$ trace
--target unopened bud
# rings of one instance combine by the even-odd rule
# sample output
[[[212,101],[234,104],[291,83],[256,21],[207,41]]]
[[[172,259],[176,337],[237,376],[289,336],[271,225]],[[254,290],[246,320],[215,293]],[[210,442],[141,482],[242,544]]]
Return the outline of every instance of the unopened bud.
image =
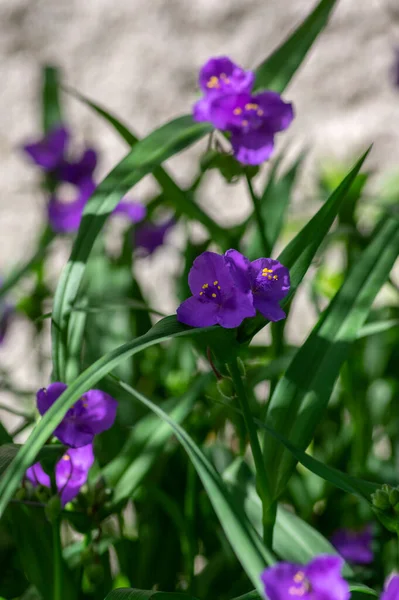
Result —
[[[389,494],[389,501],[391,505],[392,506],[396,506],[399,502],[399,491],[397,488],[393,488]]]
[[[386,491],[380,489],[375,492],[375,493],[371,495],[372,504],[377,508],[381,510],[385,510],[389,508],[390,508],[391,505],[389,501],[389,497]]]

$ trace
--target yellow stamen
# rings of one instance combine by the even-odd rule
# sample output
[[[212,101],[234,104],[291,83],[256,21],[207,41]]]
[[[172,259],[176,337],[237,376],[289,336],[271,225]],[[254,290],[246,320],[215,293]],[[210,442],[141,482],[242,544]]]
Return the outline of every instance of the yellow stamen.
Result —
[[[201,297],[204,293],[202,290],[200,293],[200,295]]]
[[[245,106],[245,110],[254,110],[258,109],[259,105],[255,103],[247,103]]]
[[[213,282],[213,286],[214,284],[215,286],[218,284],[218,280],[216,280]]]
[[[221,73],[220,75],[220,79],[224,81],[225,83],[229,83],[230,81],[229,77],[224,73]]]
[[[243,120],[242,123],[243,126],[247,126],[248,124],[248,120]]]
[[[234,109],[233,112],[234,115],[240,115],[242,113],[242,109],[239,107],[238,107]]]
[[[278,280],[278,276],[276,275],[274,275],[273,278],[274,280]]]
[[[293,579],[295,583],[301,583],[305,578],[305,573],[301,571],[299,571],[294,575]]]
[[[202,289],[207,289],[209,286],[208,282],[207,284],[206,282],[204,285],[203,283]]]
[[[218,77],[214,76],[211,76],[206,85],[209,88],[218,88],[219,86],[219,81]]]
[[[288,591],[290,595],[294,596],[303,597],[307,590],[304,586],[302,586],[298,588],[294,586],[291,586]]]
[[[67,461],[71,460],[70,459],[70,456],[66,454],[62,457],[62,460]]]
[[[262,272],[267,273],[271,273],[273,272],[272,269],[264,268],[263,267]]]
[[[267,275],[268,279],[271,280],[272,278],[272,276],[271,275]]]
[[[264,112],[262,109],[258,109],[260,110],[257,110],[257,115],[259,116],[263,116]]]
[[[222,288],[219,286],[217,286],[217,289],[220,290]]]
[[[85,408],[88,408],[88,403],[86,402],[81,405]]]
[[[214,293],[212,293],[212,298],[216,298],[218,296]]]

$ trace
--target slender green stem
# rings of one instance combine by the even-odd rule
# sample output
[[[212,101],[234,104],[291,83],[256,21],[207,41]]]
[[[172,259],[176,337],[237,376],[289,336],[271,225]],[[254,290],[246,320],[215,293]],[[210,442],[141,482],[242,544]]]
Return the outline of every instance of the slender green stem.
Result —
[[[265,225],[261,209],[260,201],[253,188],[252,183],[250,177],[246,174],[246,179],[249,192],[253,203],[255,218],[256,219],[261,241],[264,254],[265,257],[269,257],[271,250],[266,236]]]
[[[62,561],[62,548],[60,531],[61,523],[61,519],[57,518],[52,524],[53,534],[53,545],[54,567],[53,600],[63,600]]]
[[[270,493],[270,489],[262,452],[257,432],[251,412],[246,391],[241,376],[237,361],[232,361],[229,365],[230,372],[240,405],[244,419],[249,438],[256,469],[256,481],[257,491],[262,503],[262,513],[264,540],[268,547],[272,548],[272,541],[276,507]]]

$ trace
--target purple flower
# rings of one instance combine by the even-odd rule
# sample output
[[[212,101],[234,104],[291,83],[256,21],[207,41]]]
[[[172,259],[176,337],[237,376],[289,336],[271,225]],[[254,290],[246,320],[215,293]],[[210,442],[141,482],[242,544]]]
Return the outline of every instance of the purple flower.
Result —
[[[87,201],[93,193],[96,187],[94,181],[89,178],[80,182],[77,188],[77,198],[71,202],[66,202],[54,195],[50,199],[48,206],[48,217],[50,225],[56,233],[70,233],[78,231],[83,211]]]
[[[267,319],[271,321],[278,321],[286,317],[285,313],[279,305],[279,301],[285,297],[288,293],[290,288],[289,270],[276,260],[269,258],[260,258],[252,262],[236,250],[228,250],[225,254],[226,261],[236,285],[245,293],[251,292],[253,296],[253,306]]]
[[[371,548],[372,540],[372,530],[371,526],[368,526],[359,531],[355,531],[348,529],[340,529],[335,532],[331,538],[331,542],[342,556],[346,560],[353,563],[362,564],[368,564],[373,562],[373,552]]]
[[[197,121],[210,121],[210,108],[213,100],[219,96],[249,92],[251,91],[255,77],[254,73],[250,71],[245,71],[228,58],[223,56],[210,59],[201,69],[199,77],[199,84],[201,89],[204,94],[204,98],[200,99],[194,106],[194,119]]]
[[[284,102],[276,92],[268,91],[252,96],[248,93],[220,96],[213,100],[209,110],[209,119],[216,128],[231,132],[231,142],[236,159],[244,164],[257,165],[270,158],[274,148],[274,134],[289,127],[294,115],[292,105]]]
[[[116,400],[101,390],[93,389],[84,394],[67,412],[63,419],[54,431],[54,435],[64,444],[73,448],[79,448],[91,443],[95,435],[100,433],[110,428],[113,424],[116,416],[117,404]],[[64,383],[56,382],[51,384],[47,389],[40,389],[37,393],[37,408],[42,416],[68,387]]]
[[[341,576],[341,572],[344,562],[341,557],[329,555],[322,555],[315,558],[305,566],[286,562],[282,562],[266,569],[261,575],[261,579],[264,585],[266,594],[269,600],[292,600],[296,599],[307,600],[348,600],[350,596],[349,586]]]
[[[157,224],[149,222],[145,222],[135,229],[134,240],[136,248],[142,249],[144,254],[149,255],[153,253],[159,246],[163,245],[165,237],[169,231],[175,224],[175,219],[173,217],[161,224]]]
[[[64,156],[69,138],[69,134],[65,127],[59,126],[52,130],[41,139],[33,143],[27,144],[23,147],[25,151],[37,165],[47,172],[53,171],[61,166],[64,160]]]
[[[69,448],[56,465],[55,470],[55,477],[58,494],[60,495],[62,507],[63,506],[77,496],[82,486],[86,483],[89,471],[94,461],[94,457],[92,443],[75,449]],[[27,470],[26,476],[33,486],[41,485],[50,488],[51,482],[49,475],[45,473],[40,463],[36,463]]]
[[[81,157],[78,161],[70,161],[64,160],[60,166],[57,175],[59,180],[78,185],[81,181],[92,177],[94,171],[97,164],[97,154],[93,148],[87,148],[83,153]]]
[[[139,203],[133,203],[125,201],[121,201],[114,210],[112,214],[120,214],[129,218],[132,223],[138,223],[144,219],[146,215],[146,207]]]
[[[226,328],[234,328],[239,326],[245,317],[254,317],[256,313],[252,303],[252,295],[250,291],[244,291],[236,286],[224,257],[212,252],[205,252],[196,258],[189,273],[188,280],[189,286],[193,296],[184,301],[177,309],[177,320],[193,327],[205,327],[218,324]]]
[[[380,600],[398,600],[399,596],[399,575],[393,575],[387,580],[385,588]]]

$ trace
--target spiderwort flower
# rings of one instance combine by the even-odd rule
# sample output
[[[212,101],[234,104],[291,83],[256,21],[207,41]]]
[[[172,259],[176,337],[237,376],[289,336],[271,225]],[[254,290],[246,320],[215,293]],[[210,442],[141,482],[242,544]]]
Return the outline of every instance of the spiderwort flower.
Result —
[[[229,94],[235,94],[243,92],[250,92],[254,82],[255,76],[252,71],[245,71],[225,56],[212,58],[206,62],[200,71],[199,80],[199,85],[204,95],[194,106],[194,119],[197,121],[210,121],[210,108],[213,100],[218,97]]]
[[[95,185],[94,181],[90,179],[85,179],[77,187],[77,198],[71,202],[64,201],[54,194],[50,199],[48,206],[48,217],[50,225],[56,233],[72,233],[78,230],[84,208],[88,200],[95,190]]]
[[[399,596],[399,575],[393,575],[387,580],[384,591],[382,595],[380,600],[398,600]]]
[[[101,390],[94,389],[87,392],[69,409],[61,422],[56,428],[53,433],[61,442],[67,446],[74,448],[78,448],[91,443],[95,435],[100,433],[110,428],[113,424],[116,416],[117,404],[116,400]],[[49,385],[47,389],[40,389],[37,393],[37,407],[42,416],[68,387],[64,383],[56,382]]]
[[[170,219],[160,224],[145,222],[141,224],[136,228],[134,236],[134,243],[137,248],[142,250],[144,255],[151,255],[159,246],[163,245],[165,238],[170,230],[176,223],[175,218],[171,217]]]
[[[356,531],[348,529],[340,529],[335,532],[331,538],[331,542],[346,561],[359,564],[368,564],[373,562],[373,552],[371,546],[373,537],[371,526],[368,526],[359,531]]]
[[[69,139],[69,134],[67,130],[64,126],[58,126],[53,129],[41,139],[35,142],[23,146],[23,148],[33,161],[46,172],[51,172],[62,166],[66,149]]]
[[[215,253],[206,251],[196,258],[189,273],[188,280],[189,286],[193,296],[184,301],[177,309],[177,320],[193,327],[204,327],[218,324],[226,328],[237,328],[245,318],[255,316],[256,312],[252,303],[251,291],[243,291],[236,286],[228,268],[224,257]]]
[[[89,471],[94,461],[94,457],[92,443],[75,449],[69,448],[55,466],[55,478],[58,494],[60,495],[62,507],[76,497],[82,486],[86,483]],[[50,477],[43,469],[39,461],[29,468],[26,473],[26,476],[33,486],[41,485],[50,488],[51,484]]]
[[[232,249],[225,253],[226,262],[237,285],[244,293],[252,292],[253,302],[253,306],[266,318],[271,321],[278,321],[286,317],[285,313],[279,305],[279,301],[285,297],[288,293],[290,288],[289,270],[278,261],[270,258],[260,258],[252,262],[236,250]]]
[[[330,555],[322,555],[315,558],[306,565],[300,565],[286,562],[282,562],[266,569],[261,575],[261,579],[264,585],[266,594],[269,600],[316,600],[348,600],[350,596],[349,586],[341,576],[341,572],[344,562],[342,558]]]

